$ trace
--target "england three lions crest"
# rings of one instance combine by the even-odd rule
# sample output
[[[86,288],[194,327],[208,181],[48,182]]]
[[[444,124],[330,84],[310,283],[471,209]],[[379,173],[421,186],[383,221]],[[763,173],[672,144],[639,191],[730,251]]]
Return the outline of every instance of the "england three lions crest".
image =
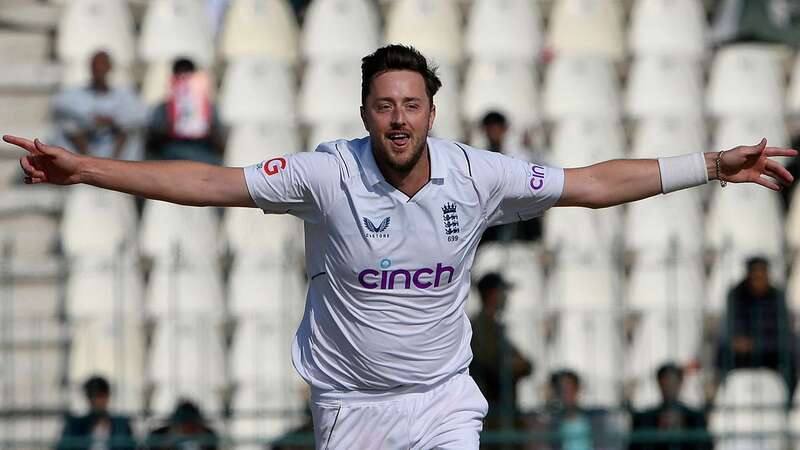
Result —
[[[457,212],[457,204],[450,202],[444,204],[442,208],[443,216],[444,231],[450,241],[457,240],[457,235],[460,231],[459,219]]]

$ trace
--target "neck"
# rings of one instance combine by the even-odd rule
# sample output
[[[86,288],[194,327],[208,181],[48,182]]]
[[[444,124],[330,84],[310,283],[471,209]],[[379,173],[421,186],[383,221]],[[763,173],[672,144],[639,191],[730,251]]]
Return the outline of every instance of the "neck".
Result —
[[[99,92],[106,92],[110,89],[108,89],[108,84],[104,81],[92,81],[91,86],[92,90]]]
[[[427,143],[419,160],[411,170],[407,171],[398,171],[392,168],[379,158],[375,157],[375,152],[373,148],[373,155],[379,169],[387,182],[410,198],[412,197],[427,184],[430,178],[430,158],[429,149]]]

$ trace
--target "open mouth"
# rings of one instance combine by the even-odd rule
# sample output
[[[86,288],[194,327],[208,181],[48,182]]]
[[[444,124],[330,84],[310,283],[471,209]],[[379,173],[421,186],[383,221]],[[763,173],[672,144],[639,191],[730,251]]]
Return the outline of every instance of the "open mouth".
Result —
[[[397,147],[402,147],[406,145],[410,140],[410,136],[408,133],[396,132],[392,132],[387,135],[388,139]]]

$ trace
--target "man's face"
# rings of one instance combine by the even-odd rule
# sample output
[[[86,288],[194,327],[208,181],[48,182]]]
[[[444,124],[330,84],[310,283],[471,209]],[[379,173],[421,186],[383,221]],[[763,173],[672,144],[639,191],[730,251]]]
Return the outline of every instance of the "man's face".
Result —
[[[578,384],[570,377],[563,376],[558,382],[559,391],[558,393],[560,402],[567,408],[572,408],[577,407],[579,390]]]
[[[505,138],[507,131],[507,127],[500,123],[490,123],[484,127],[484,132],[487,140],[490,146],[494,148],[500,148]]]
[[[764,296],[768,292],[769,286],[769,275],[767,266],[763,264],[755,264],[748,274],[748,282],[751,293],[757,296]]]
[[[424,79],[419,73],[405,70],[389,70],[378,75],[371,81],[370,92],[361,109],[362,121],[369,132],[376,159],[379,165],[401,173],[408,173],[418,162],[426,145],[427,135],[433,124],[435,112],[427,95]]]
[[[662,396],[663,402],[672,402],[678,399],[682,385],[682,377],[672,371],[667,372],[658,379],[659,386]]]
[[[88,397],[90,408],[93,412],[105,412],[107,411],[110,398],[109,394],[105,393],[94,393]]]
[[[110,58],[108,54],[104,52],[97,53],[92,59],[91,64],[92,80],[97,84],[105,84],[109,73],[112,67]]]

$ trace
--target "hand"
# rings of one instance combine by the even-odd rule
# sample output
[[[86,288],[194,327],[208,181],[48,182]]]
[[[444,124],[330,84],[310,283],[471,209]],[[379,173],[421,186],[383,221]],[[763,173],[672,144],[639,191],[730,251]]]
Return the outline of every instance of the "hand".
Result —
[[[47,145],[37,139],[33,141],[23,138],[4,134],[3,141],[18,146],[26,150],[28,154],[20,158],[20,164],[25,174],[24,183],[31,184],[50,183],[60,185],[66,185],[80,183],[80,163],[83,157],[74,154],[60,147]]]
[[[772,147],[766,147],[767,141],[764,137],[759,143],[753,146],[740,146],[724,152],[720,164],[720,170],[723,180],[736,183],[752,182],[776,191],[782,189],[778,183],[791,184],[794,180],[791,174],[779,163],[768,158],[780,156],[794,157],[799,153],[795,150]],[[716,166],[711,171],[716,177]],[[717,154],[712,154],[715,160]]]

